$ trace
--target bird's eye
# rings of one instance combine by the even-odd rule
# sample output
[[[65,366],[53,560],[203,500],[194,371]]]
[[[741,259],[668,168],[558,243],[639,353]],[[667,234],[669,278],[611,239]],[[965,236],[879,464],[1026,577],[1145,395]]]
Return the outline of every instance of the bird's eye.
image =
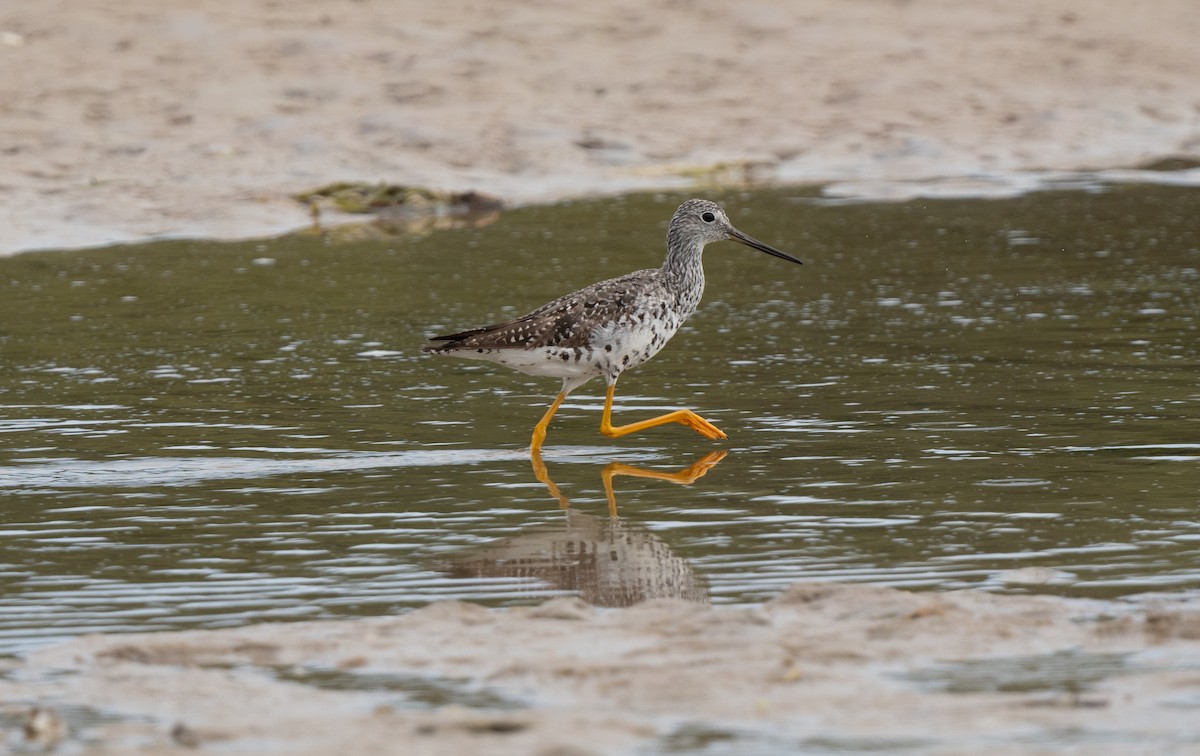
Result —
[[[712,223],[715,219],[715,215],[711,212],[704,212],[701,216],[702,220],[707,223]]]

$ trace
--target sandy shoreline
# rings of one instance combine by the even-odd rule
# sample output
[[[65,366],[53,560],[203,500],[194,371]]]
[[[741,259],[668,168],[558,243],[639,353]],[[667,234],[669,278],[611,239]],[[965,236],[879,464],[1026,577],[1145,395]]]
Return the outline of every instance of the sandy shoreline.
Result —
[[[379,0],[225,3],[207,0],[163,11],[161,2],[47,1],[3,6],[0,15],[0,254],[38,248],[86,246],[164,236],[247,237],[273,234],[305,225],[306,211],[288,195],[339,180],[379,181],[457,191],[478,190],[516,204],[631,190],[691,186],[701,179],[801,183],[854,179],[911,179],[1021,170],[1126,167],[1167,156],[1200,156],[1199,17],[1188,0],[1162,0],[1153,4],[923,0],[850,3],[826,0],[799,3],[533,2],[495,6],[459,0],[436,4]]]
[[[671,746],[684,752],[722,741],[733,753],[857,752],[920,753],[1193,753],[1200,744],[1200,612],[1170,603],[1134,605],[1043,597],[998,596],[979,591],[919,594],[876,586],[801,584],[759,607],[714,607],[677,600],[655,600],[622,610],[597,610],[576,599],[557,599],[535,607],[494,610],[447,601],[399,617],[254,626],[230,630],[87,637],[32,653],[0,675],[0,700],[57,706],[75,740],[88,740],[94,753],[184,753],[195,747],[262,753],[575,754],[630,753]]]

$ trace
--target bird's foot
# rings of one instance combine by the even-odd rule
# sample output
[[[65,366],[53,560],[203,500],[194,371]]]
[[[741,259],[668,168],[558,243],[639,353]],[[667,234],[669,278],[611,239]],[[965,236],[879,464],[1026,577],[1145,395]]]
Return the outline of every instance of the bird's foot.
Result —
[[[680,410],[681,417],[676,421],[694,430],[698,433],[710,439],[716,440],[729,438],[726,434],[706,419],[691,410]]]

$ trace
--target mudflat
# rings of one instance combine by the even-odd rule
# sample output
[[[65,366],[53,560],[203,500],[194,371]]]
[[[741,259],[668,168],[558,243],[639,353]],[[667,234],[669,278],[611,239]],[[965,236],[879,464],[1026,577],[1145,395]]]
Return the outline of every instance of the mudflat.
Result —
[[[38,248],[98,245],[160,236],[253,237],[304,226],[307,209],[289,196],[336,181],[384,182],[451,191],[479,190],[511,204],[711,182],[823,182],[848,179],[912,179],[1022,170],[1124,167],[1164,157],[1200,155],[1199,16],[1190,0],[1135,4],[1044,0],[740,3],[609,0],[591,3],[368,0],[166,4],[149,1],[51,0],[0,6],[0,254]]]

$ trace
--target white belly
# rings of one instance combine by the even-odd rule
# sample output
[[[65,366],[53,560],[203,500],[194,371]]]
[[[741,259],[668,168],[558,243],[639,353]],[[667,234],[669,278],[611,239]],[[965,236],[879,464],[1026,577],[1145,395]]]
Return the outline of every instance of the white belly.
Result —
[[[588,379],[599,376],[603,372],[592,358],[593,350],[582,348],[567,349],[554,347],[532,349],[503,349],[461,350],[450,353],[457,357],[493,362],[529,375],[576,379]]]

